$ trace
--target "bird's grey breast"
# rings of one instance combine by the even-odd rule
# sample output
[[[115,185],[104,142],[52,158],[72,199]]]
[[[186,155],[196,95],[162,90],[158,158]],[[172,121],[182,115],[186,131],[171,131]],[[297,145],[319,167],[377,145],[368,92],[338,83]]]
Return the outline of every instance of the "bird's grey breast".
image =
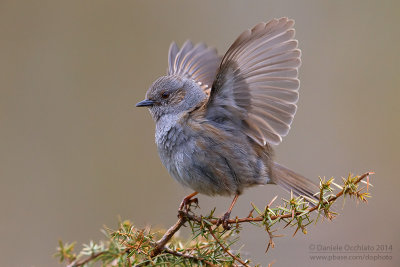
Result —
[[[166,115],[159,119],[156,125],[156,130],[155,139],[159,155],[162,162],[169,172],[177,181],[186,186],[189,186],[182,177],[180,169],[185,159],[185,154],[193,148],[193,142],[191,136],[187,132],[186,127],[180,122],[181,118],[180,116],[170,115]]]

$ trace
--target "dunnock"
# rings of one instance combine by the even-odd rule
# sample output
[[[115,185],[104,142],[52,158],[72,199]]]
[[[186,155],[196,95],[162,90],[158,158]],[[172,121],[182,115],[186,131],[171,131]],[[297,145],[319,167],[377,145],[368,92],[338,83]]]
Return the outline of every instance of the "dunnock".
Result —
[[[221,60],[215,50],[203,44],[194,45],[189,41],[185,42],[181,49],[173,42],[170,47],[169,56],[168,75],[161,77],[153,83],[146,94],[146,99],[138,103],[136,107],[148,107],[156,125],[155,139],[161,160],[170,173],[179,183],[196,191],[183,200],[184,205],[196,194],[236,196],[223,218],[227,220],[238,196],[248,187],[267,184],[277,184],[297,195],[302,195],[311,198],[319,190],[317,186],[302,176],[274,162],[271,145],[278,145],[289,130],[297,107],[299,83],[298,76],[298,69],[301,63],[298,43],[295,39],[294,21],[286,18],[281,18],[258,24],[253,28],[242,33],[231,46]]]

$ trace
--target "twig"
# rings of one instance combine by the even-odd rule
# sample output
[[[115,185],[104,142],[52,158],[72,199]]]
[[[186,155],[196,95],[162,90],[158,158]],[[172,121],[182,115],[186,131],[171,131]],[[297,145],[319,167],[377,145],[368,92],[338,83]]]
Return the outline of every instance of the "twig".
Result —
[[[238,218],[226,220],[227,224],[233,224],[249,222],[259,222],[264,220],[265,219],[261,216],[256,216],[258,217],[252,217]],[[188,220],[195,221],[199,223],[201,223],[202,219],[201,217],[194,215],[191,214],[187,212],[182,212],[187,219]],[[271,221],[280,218],[278,219],[292,218],[295,214],[289,213],[291,214],[278,215],[274,215],[270,216]],[[338,198],[343,195],[344,191],[344,189],[341,190],[341,191],[337,193],[334,197],[332,197],[327,201],[330,203],[334,201]],[[357,184],[362,180],[372,174],[373,174],[373,172],[369,172],[362,175],[358,178],[354,184]],[[218,219],[208,219],[207,221],[213,225],[217,225],[219,221]],[[307,211],[310,213],[318,209],[318,204]],[[300,214],[300,212],[297,212],[296,215]]]
[[[244,266],[246,267],[250,267],[250,266],[230,252],[219,240],[214,234],[212,228],[211,230],[211,226],[206,227],[208,228],[210,233],[216,241],[226,253],[230,255],[234,260],[240,263]]]
[[[369,175],[371,175],[375,173],[373,172],[368,172],[360,176],[354,184],[358,184],[360,182],[365,178],[367,177],[368,181],[369,179]],[[327,201],[331,202],[334,201],[338,198],[343,195],[344,191],[344,189],[343,188],[340,192],[333,197],[332,197]],[[315,207],[313,207],[310,211],[310,212],[318,208],[317,207],[316,205]],[[367,184],[367,188],[369,185],[369,181]]]
[[[266,226],[266,230],[269,236],[269,240],[265,253],[267,253],[269,249],[270,248],[274,248],[275,246],[275,244],[273,240],[274,237],[279,237],[283,235],[273,235],[272,231],[267,227]]]
[[[184,224],[187,220],[187,217],[183,216],[182,215],[181,211],[178,216],[179,218],[177,222],[171,227],[168,230],[163,236],[161,239],[156,242],[154,249],[151,254],[151,257],[154,257],[161,253],[165,246],[174,235]]]
[[[218,266],[204,259],[196,257],[197,256],[190,255],[183,253],[178,252],[170,249],[166,247],[163,250],[163,252],[171,254],[177,256],[193,260],[197,262],[202,262],[212,267],[216,267]]]
[[[101,252],[95,253],[93,254],[89,257],[80,261],[76,261],[76,260],[67,265],[67,267],[77,267],[82,266],[94,259],[95,259],[106,252],[102,251]]]

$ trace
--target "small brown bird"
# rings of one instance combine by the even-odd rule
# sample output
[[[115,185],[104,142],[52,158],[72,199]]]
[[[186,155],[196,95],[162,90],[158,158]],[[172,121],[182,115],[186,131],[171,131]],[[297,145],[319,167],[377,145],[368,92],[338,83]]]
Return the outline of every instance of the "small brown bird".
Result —
[[[294,21],[286,18],[281,18],[258,24],[253,28],[242,33],[231,46],[221,60],[216,51],[203,44],[194,45],[189,41],[185,42],[181,49],[173,42],[169,48],[169,57],[168,74],[155,81],[147,92],[145,100],[137,103],[137,107],[148,107],[156,125],[155,139],[161,160],[170,173],[179,183],[196,191],[184,199],[183,205],[198,193],[209,195],[234,195],[234,200],[222,220],[227,220],[238,197],[245,188],[257,185],[277,184],[297,195],[314,198],[313,194],[318,192],[318,187],[304,177],[274,162],[271,145],[278,145],[288,133],[297,108],[299,93],[298,69],[301,63],[298,42],[295,38]]]

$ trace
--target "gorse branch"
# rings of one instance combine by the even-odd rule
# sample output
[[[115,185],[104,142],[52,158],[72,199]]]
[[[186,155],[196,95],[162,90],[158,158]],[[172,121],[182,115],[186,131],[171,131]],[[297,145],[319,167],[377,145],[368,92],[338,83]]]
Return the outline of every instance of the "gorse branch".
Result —
[[[261,227],[267,232],[269,240],[266,251],[275,247],[273,238],[280,236],[274,234],[276,225],[282,223],[286,227],[295,227],[294,236],[300,229],[304,234],[308,233],[306,227],[313,221],[317,222],[321,216],[332,220],[337,214],[330,209],[339,198],[348,196],[364,203],[370,195],[368,191],[370,186],[369,177],[373,173],[369,172],[359,176],[349,176],[343,179],[343,185],[334,184],[334,179],[320,179],[320,191],[315,194],[317,201],[300,197],[295,198],[291,193],[289,200],[284,199],[281,205],[274,207],[272,206],[277,197],[272,200],[262,209],[252,204],[252,208],[247,217],[230,219],[225,222],[229,227],[222,227],[220,218],[214,216],[215,208],[206,216],[197,215],[193,211],[198,203],[190,202],[186,206],[182,205],[178,212],[178,221],[166,231],[154,231],[149,227],[142,229],[137,228],[129,221],[120,222],[117,230],[104,229],[107,240],[97,244],[93,242],[83,246],[82,250],[77,255],[73,252],[75,243],[69,244],[60,242],[56,256],[68,266],[89,266],[96,262],[101,262],[103,266],[161,266],[180,265],[203,266],[250,266],[250,260],[242,258],[238,250],[231,248],[238,240],[242,224],[249,223]],[[184,225],[188,225],[193,233],[190,241],[180,240],[176,235],[177,231]],[[340,191],[334,194],[334,187]],[[360,187],[360,183],[364,182],[365,186]]]

